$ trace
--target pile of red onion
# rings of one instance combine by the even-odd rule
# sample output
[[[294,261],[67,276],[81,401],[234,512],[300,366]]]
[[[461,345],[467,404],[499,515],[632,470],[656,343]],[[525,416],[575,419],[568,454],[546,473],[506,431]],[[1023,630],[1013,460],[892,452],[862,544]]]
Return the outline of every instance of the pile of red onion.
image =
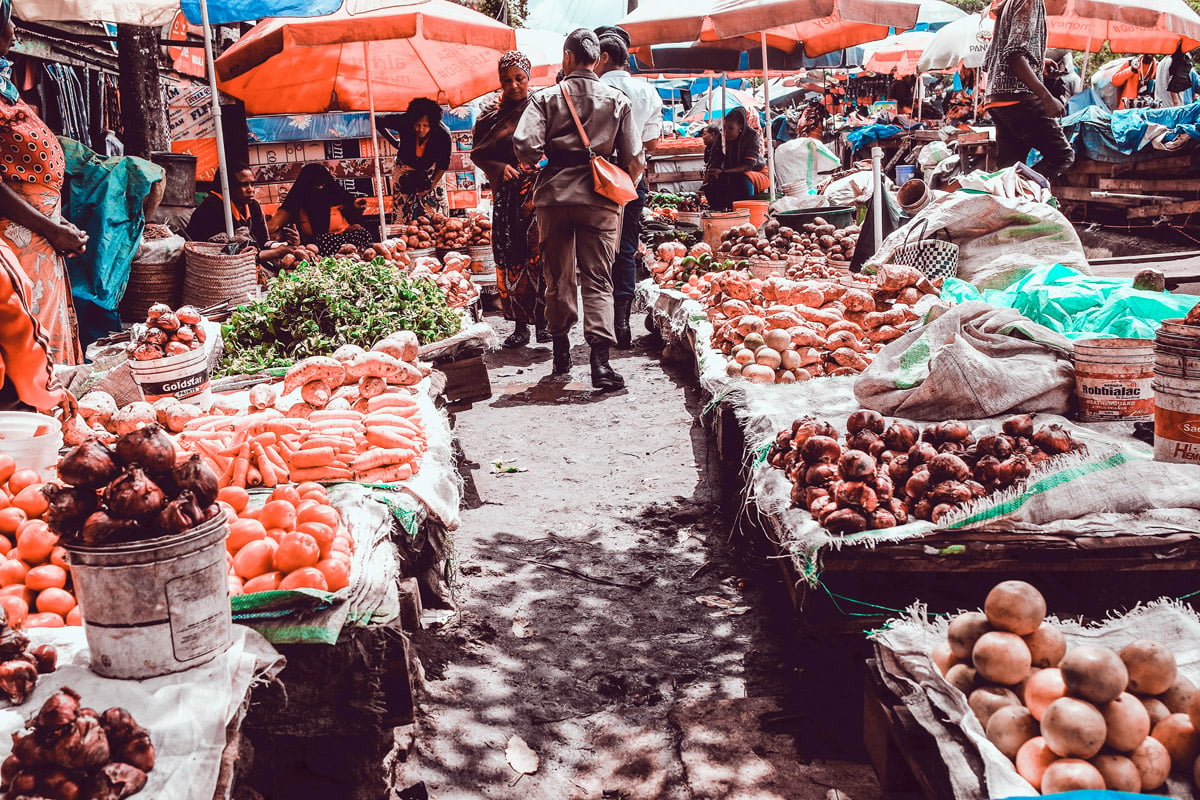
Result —
[[[112,448],[93,438],[70,450],[57,465],[60,479],[67,485],[47,484],[44,491],[50,506],[46,515],[50,528],[66,542],[91,546],[129,542],[176,534],[202,523],[220,512],[217,505],[218,475],[196,454],[177,464],[177,451],[169,435],[158,424],[150,424],[120,437]]]
[[[1059,425],[1034,426],[1032,415],[1017,415],[1004,421],[999,432],[975,439],[968,425],[956,420],[931,425],[921,431],[909,422],[889,422],[877,412],[862,409],[849,416],[844,446],[835,427],[807,416],[794,422],[791,428],[779,433],[767,459],[773,467],[784,470],[792,484],[792,505],[808,509],[831,533],[846,534],[904,525],[911,517],[938,523],[977,498],[1023,484],[1036,464],[1085,447]]]

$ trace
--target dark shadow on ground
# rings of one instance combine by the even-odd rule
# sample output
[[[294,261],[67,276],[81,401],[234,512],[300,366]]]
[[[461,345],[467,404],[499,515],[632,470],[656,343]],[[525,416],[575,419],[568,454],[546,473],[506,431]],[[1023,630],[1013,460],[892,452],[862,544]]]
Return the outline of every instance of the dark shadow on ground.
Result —
[[[708,433],[698,421],[705,403],[690,365],[658,360],[661,340],[640,336],[633,351],[614,351],[614,362],[630,367],[629,381],[658,368],[685,397],[686,412],[677,407],[679,391],[648,394],[645,386],[631,385],[635,398],[669,398],[674,407],[636,407],[650,423],[632,427],[609,463],[640,462],[639,484],[605,472],[604,454],[589,448],[587,425],[579,427],[579,448],[547,447],[537,466],[558,481],[575,481],[565,508],[546,508],[542,531],[516,520],[537,500],[516,490],[541,491],[535,480],[513,485],[513,493],[483,490],[472,518],[471,554],[458,564],[471,589],[458,616],[443,628],[418,633],[414,641],[437,712],[422,723],[434,736],[419,745],[421,766],[402,787],[423,779],[432,788],[481,788],[477,796],[685,798],[690,791],[677,756],[682,733],[672,712],[687,705],[747,696],[778,697],[782,713],[759,722],[765,728],[795,734],[798,718],[818,728],[812,739],[838,740],[843,727],[857,741],[862,719],[816,718],[806,710],[819,707],[799,681],[815,656],[796,634],[792,610],[775,564],[746,545],[732,523],[738,506],[721,497],[720,464]],[[597,394],[587,386],[549,381],[537,374],[550,349],[533,347],[488,354],[493,372],[532,367],[530,385],[501,386],[487,408],[503,411],[522,406],[589,405],[589,413],[628,420],[626,394]],[[504,794],[502,788],[516,776],[503,762],[503,742],[518,731],[542,758],[542,770]],[[681,459],[694,462],[695,480],[690,495],[656,494],[654,465],[668,456],[677,475]],[[477,470],[490,452],[477,441],[466,440],[462,464]],[[697,745],[715,765],[726,757],[721,741]],[[825,787],[797,786],[789,798],[824,798]],[[467,732],[474,742],[435,736],[438,728]],[[816,751],[804,745],[797,748],[797,759],[812,758]],[[549,463],[563,454],[577,459],[560,468]],[[568,776],[575,789],[553,783],[557,776]],[[678,426],[692,424],[681,447]],[[586,362],[586,345],[577,345],[575,354]],[[857,750],[821,754],[856,757]]]

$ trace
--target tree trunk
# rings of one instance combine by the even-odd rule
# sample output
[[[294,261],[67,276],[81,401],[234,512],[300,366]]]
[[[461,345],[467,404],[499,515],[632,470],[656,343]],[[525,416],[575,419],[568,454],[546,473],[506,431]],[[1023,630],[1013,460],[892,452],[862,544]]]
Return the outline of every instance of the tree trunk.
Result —
[[[121,112],[126,154],[149,158],[150,152],[169,150],[170,144],[159,72],[159,29],[141,26],[119,25],[117,38],[120,57],[119,89],[121,97]]]

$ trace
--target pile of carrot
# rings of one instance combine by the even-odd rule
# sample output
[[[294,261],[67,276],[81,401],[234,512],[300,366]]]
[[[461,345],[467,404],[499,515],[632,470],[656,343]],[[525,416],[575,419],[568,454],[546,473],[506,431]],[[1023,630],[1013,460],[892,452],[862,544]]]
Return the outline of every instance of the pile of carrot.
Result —
[[[201,454],[220,475],[220,485],[246,488],[273,487],[290,482],[353,480],[374,483],[405,482],[418,471],[427,445],[427,435],[415,398],[407,392],[389,392],[367,399],[365,409],[314,410],[307,418],[288,417],[272,407],[248,415],[203,417],[188,423],[178,437],[181,447]]]

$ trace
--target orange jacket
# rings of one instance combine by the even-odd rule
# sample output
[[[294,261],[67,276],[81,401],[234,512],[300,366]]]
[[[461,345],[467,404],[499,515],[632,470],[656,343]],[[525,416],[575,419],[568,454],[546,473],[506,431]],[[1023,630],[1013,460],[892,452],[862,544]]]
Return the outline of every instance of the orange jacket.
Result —
[[[1156,72],[1156,64],[1153,62],[1147,65],[1140,62],[1140,58],[1135,57],[1130,59],[1114,73],[1111,80],[1114,87],[1121,87],[1121,93],[1118,102],[1118,108],[1124,108],[1127,100],[1133,100],[1138,97],[1140,82],[1153,79]]]
[[[28,297],[32,287],[16,257],[7,244],[0,241],[0,384],[6,376],[22,402],[44,413],[55,408],[66,399],[66,391],[55,377],[46,347],[46,341],[39,323],[29,308]]]

